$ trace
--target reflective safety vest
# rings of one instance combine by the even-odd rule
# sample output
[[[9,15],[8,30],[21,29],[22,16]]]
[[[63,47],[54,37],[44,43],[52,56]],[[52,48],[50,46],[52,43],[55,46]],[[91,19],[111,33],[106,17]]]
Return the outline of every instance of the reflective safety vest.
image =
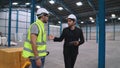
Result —
[[[39,31],[36,42],[38,54],[40,57],[46,56],[47,55],[46,48],[46,34],[44,26],[44,23],[40,20],[35,20],[37,21],[32,24],[31,25],[29,29],[28,30],[27,40],[24,42],[24,47],[22,52],[22,56],[25,58],[32,57],[34,57],[34,54],[32,48],[30,36],[31,32],[30,29],[31,31],[31,26],[34,24],[36,24],[38,28]]]

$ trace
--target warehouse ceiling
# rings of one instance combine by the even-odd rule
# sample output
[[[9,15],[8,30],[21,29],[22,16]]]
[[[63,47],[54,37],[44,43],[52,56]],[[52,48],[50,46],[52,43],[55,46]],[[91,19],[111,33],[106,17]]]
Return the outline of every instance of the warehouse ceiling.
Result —
[[[71,15],[71,13],[76,15],[78,19],[78,23],[81,24],[81,21],[89,21],[89,17],[93,17],[94,20],[96,18],[96,14],[98,11],[98,0],[51,0],[55,2],[53,3],[55,4],[52,4],[49,2],[50,0],[36,0],[36,6],[38,6],[38,5],[45,8],[49,11],[50,11],[51,14],[50,19],[49,21],[53,23],[54,24],[60,24],[57,22],[61,20],[64,24],[66,21],[65,17],[66,18],[70,13]],[[106,4],[105,2],[106,14],[106,19],[110,19],[111,18],[111,14],[115,14],[117,19],[119,16],[120,18],[120,0],[105,0]],[[29,3],[32,1],[30,0],[13,0],[13,2],[17,2],[19,4],[11,6],[14,8],[26,8],[30,9],[30,5],[27,5],[26,7],[25,3]],[[0,0],[0,8],[8,8],[9,6],[9,0]],[[78,2],[82,2],[82,6],[80,3],[78,7],[76,4]],[[64,10],[59,10],[58,7],[62,7],[63,9]]]

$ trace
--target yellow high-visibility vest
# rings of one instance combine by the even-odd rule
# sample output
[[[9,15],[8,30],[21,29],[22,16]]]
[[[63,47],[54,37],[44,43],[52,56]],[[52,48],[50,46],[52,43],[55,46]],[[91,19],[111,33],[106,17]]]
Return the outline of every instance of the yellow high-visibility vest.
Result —
[[[24,42],[24,47],[22,52],[22,56],[25,58],[32,57],[34,57],[34,54],[32,48],[30,36],[31,32],[30,31],[32,25],[35,24],[38,26],[39,31],[36,43],[37,47],[38,54],[41,58],[42,57],[47,55],[46,48],[46,34],[44,26],[44,23],[40,20],[35,20],[37,21],[32,24],[31,25],[29,29],[28,30],[27,40]]]

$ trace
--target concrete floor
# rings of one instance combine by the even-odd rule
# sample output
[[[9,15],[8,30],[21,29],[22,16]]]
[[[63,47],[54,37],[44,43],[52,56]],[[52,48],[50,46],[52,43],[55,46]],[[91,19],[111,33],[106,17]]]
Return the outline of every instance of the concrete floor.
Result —
[[[79,55],[78,55],[76,63],[74,68],[98,68],[98,45],[97,45],[95,40],[89,40],[89,41],[84,43],[84,44],[79,47]],[[49,41],[48,44],[48,50],[50,51],[50,55],[47,57],[46,58],[45,68],[64,68],[63,55],[63,41],[62,43]],[[106,41],[106,68],[120,68],[120,41]]]
[[[75,63],[75,68],[97,68],[97,53],[98,49],[97,44],[92,41],[93,42],[89,41],[85,43],[79,47],[79,54],[77,58],[76,65]],[[54,68],[64,68],[63,55],[63,41],[62,43],[56,42],[48,42],[49,46],[48,47],[49,52],[50,50],[50,54],[46,59],[46,63],[45,68],[53,68],[54,65]]]
[[[88,41],[84,43],[84,44],[79,47],[79,55],[78,55],[76,63],[74,68],[98,68],[98,45],[97,45],[95,40],[88,40]],[[47,48],[50,53],[46,58],[45,65],[45,67],[43,68],[64,68],[63,55],[63,42],[58,42],[48,41],[47,45],[49,46]],[[112,41],[108,40],[110,41],[106,41],[106,68],[120,68],[120,41]],[[20,42],[19,45],[22,45]],[[1,45],[0,48],[3,48]],[[11,47],[15,47],[17,46],[13,46]],[[17,47],[19,47],[18,45]]]

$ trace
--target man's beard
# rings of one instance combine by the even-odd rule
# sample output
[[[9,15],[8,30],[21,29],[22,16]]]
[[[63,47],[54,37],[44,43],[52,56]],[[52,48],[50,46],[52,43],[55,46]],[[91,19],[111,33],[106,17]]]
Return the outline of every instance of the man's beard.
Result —
[[[46,23],[48,22],[43,22]]]
[[[47,23],[49,21],[44,21],[44,23]]]

